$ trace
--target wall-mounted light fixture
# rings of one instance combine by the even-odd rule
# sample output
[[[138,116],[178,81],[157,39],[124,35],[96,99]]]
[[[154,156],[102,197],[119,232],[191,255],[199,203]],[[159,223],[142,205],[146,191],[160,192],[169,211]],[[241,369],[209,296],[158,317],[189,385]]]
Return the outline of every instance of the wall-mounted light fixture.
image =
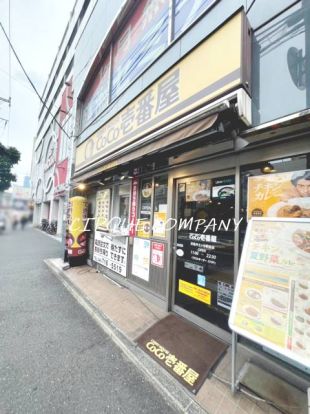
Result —
[[[84,191],[86,188],[86,184],[82,183],[80,183],[77,185],[77,189],[80,191]]]
[[[267,162],[263,164],[261,168],[261,171],[263,174],[267,174],[271,173],[276,172],[276,170],[271,163]]]

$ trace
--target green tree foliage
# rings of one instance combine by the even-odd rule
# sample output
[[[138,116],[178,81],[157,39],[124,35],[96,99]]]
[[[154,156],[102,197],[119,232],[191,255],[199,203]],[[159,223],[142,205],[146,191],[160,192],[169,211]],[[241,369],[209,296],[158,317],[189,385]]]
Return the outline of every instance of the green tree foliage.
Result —
[[[6,147],[0,143],[0,192],[4,191],[9,188],[12,182],[16,181],[16,176],[10,172],[14,164],[19,163],[20,157],[20,152],[14,147]]]

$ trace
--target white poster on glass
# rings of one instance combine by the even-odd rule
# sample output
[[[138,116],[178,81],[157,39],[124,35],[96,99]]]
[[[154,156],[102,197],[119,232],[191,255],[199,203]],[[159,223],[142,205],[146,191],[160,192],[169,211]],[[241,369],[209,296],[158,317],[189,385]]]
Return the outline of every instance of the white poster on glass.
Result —
[[[132,274],[146,281],[149,281],[150,255],[150,241],[145,239],[134,238],[133,251]]]

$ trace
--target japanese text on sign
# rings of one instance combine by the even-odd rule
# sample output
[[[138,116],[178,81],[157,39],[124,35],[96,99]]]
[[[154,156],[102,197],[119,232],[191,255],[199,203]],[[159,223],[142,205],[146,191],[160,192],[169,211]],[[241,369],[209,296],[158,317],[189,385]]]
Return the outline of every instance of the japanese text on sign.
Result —
[[[103,232],[97,231],[95,232],[94,251],[93,260],[102,265],[121,275],[126,277],[127,251],[127,239],[119,237],[114,241],[110,240]]]
[[[136,232],[135,233],[135,228],[137,220],[137,216],[138,196],[138,190],[139,182],[138,178],[133,178],[132,182],[131,191],[131,196],[130,217],[130,224],[129,235],[130,237],[134,237]]]
[[[148,90],[141,98],[127,107],[118,115],[100,129],[96,137],[96,142],[91,138],[85,146],[85,159],[91,158],[96,152],[106,151],[121,142],[125,140],[127,136],[150,120],[158,115],[179,100],[179,68],[167,76],[155,87]]]
[[[238,333],[309,368],[310,332],[308,328],[310,324],[310,279],[309,275],[310,261],[310,220],[303,218],[296,219],[280,218],[256,218],[251,220],[248,226],[240,264],[236,287],[229,320],[229,326]]]

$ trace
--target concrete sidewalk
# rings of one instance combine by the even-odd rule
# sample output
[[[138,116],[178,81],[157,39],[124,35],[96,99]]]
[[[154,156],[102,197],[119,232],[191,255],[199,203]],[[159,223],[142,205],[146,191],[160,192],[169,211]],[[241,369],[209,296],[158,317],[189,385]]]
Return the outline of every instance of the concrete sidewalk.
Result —
[[[253,399],[239,392],[235,396],[231,395],[229,383],[230,379],[230,349],[215,369],[214,375],[206,380],[196,396],[188,391],[136,345],[135,339],[139,336],[157,321],[165,317],[167,313],[131,290],[121,286],[99,273],[95,269],[88,266],[83,266],[62,270],[64,264],[61,259],[46,259],[45,263],[76,299],[90,314],[102,328],[137,366],[149,379],[158,390],[168,398],[180,413],[201,413],[206,412],[210,414],[260,414],[264,413],[273,414],[279,413],[279,411],[267,404]]]

